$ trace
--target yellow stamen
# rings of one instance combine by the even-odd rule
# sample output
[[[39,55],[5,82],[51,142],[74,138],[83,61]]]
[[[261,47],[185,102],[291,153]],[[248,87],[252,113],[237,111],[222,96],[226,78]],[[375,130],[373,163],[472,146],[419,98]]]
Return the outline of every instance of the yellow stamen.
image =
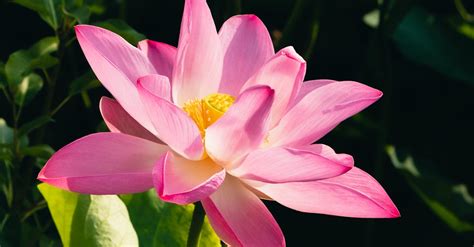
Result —
[[[201,133],[202,138],[204,139],[205,133],[205,129],[211,125],[219,119],[229,108],[233,104],[235,100],[233,96],[225,94],[219,93],[214,93],[216,94],[211,94],[202,99],[197,99],[191,100],[185,103],[182,109],[191,117],[198,127]]]

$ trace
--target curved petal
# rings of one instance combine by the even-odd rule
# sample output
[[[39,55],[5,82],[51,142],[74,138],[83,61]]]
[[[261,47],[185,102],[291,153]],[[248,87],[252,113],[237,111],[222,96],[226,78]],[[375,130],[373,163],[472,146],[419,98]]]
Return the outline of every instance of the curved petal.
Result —
[[[323,155],[319,152],[314,152],[308,148],[303,148],[273,147],[274,148],[262,149],[249,153],[243,161],[238,167],[228,171],[231,174],[242,179],[248,179],[262,182],[271,183],[298,182],[305,181],[311,181],[329,178],[341,175],[351,169],[354,163],[351,156],[343,154],[344,158],[334,160]]]
[[[309,93],[317,89],[318,88],[328,84],[331,83],[338,82],[333,80],[319,79],[321,80],[312,80],[303,82],[301,86],[300,90],[297,96],[293,102],[291,102],[289,109],[297,103]]]
[[[340,176],[323,180],[307,182],[283,183],[278,184],[260,183],[253,181],[246,181],[252,186],[285,206],[302,212],[317,213],[340,216],[363,218],[393,218],[401,216],[399,211],[381,186],[375,179],[359,168],[355,167],[346,173]]]
[[[44,182],[60,188],[80,193],[93,194],[111,194],[136,193],[145,191],[153,187],[152,171],[155,163],[163,153],[169,150],[166,146],[133,136],[119,133],[99,133],[88,135],[69,144],[58,151],[50,158],[38,175],[38,179]]]
[[[224,180],[226,171],[214,163],[209,159],[198,161],[191,161],[180,157],[176,157],[170,152],[168,152],[160,158],[153,170],[153,181],[159,197],[165,201],[180,204],[187,204],[195,202],[205,198],[217,190]]]
[[[344,120],[364,109],[379,99],[382,95],[381,91],[359,83],[351,81],[341,81],[343,82],[330,83],[320,87],[309,93],[287,112],[276,127],[270,131],[268,139],[270,146],[293,146],[308,145],[316,141],[322,137]]]
[[[219,91],[220,92],[232,95],[238,95],[242,86],[268,59],[275,54],[271,38],[267,29],[261,20],[256,15],[238,15],[230,18],[223,24],[219,32],[219,36],[221,41],[224,54],[224,60],[222,76]]]
[[[247,81],[242,88],[241,91],[245,90],[250,87],[257,85],[266,85],[275,90],[275,100],[270,114],[271,118],[270,128],[271,127],[275,126],[280,120],[288,108],[290,104],[296,97],[303,81],[306,69],[306,63],[302,57],[300,57],[292,47],[286,47],[278,52]]]
[[[282,231],[269,211],[260,199],[254,194],[245,188],[237,178],[227,176],[224,182],[215,193],[206,199],[202,200],[202,204],[213,228],[223,241],[232,246],[285,246],[285,240]]]
[[[107,126],[111,132],[115,132],[122,133],[138,137],[149,140],[155,142],[163,144],[158,138],[143,127],[134,119],[122,108],[118,102],[113,99],[106,97],[102,97],[99,104],[100,111],[105,122]]]
[[[156,74],[152,74],[142,77],[141,76],[138,80],[139,83],[151,93],[158,97],[171,101],[171,90],[170,83],[168,77]]]
[[[232,163],[260,145],[262,142],[268,130],[268,119],[275,92],[267,86],[258,86],[250,89],[243,92],[225,114],[206,130],[205,141],[206,150],[210,157],[221,165],[228,166]]]
[[[148,130],[153,133],[155,132],[148,117],[141,104],[136,88],[136,82],[139,77],[150,74],[156,74],[155,70],[146,57],[140,50],[126,42],[123,38],[114,33],[102,28],[86,25],[77,25],[75,28],[77,38],[85,56],[97,77],[105,87],[128,113],[143,126]]]
[[[183,17],[181,25],[180,34],[177,52],[177,60],[173,70],[172,88],[173,98],[174,102],[181,106],[188,100],[197,98],[199,99],[218,91],[222,70],[223,59],[220,42],[211,13],[205,0],[186,0],[185,3]]]
[[[138,43],[138,47],[142,52],[146,54],[146,55],[158,74],[171,78],[174,65],[176,61],[176,57],[177,49],[170,45],[160,42],[149,40],[143,40]]]
[[[137,87],[144,107],[155,129],[157,137],[171,147],[175,151],[186,158],[196,160],[200,159],[203,155],[203,147],[201,135],[197,126],[185,112],[170,102],[151,93],[140,84],[142,83],[138,83]]]

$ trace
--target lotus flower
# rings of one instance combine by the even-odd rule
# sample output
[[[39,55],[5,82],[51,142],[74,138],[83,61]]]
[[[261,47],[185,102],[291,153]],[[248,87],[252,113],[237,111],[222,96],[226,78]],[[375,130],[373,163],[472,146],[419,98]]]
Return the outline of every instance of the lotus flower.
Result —
[[[114,33],[98,27],[83,25],[76,26],[76,35],[82,49],[95,74],[116,100],[104,96],[99,104],[102,116],[111,132],[88,135],[64,147],[51,157],[38,176],[41,181],[71,191],[90,194],[117,194],[142,192],[154,187],[162,200],[178,204],[185,204],[201,201],[211,224],[222,240],[233,246],[285,246],[284,237],[277,223],[261,199],[273,200],[287,207],[304,212],[363,218],[390,218],[399,216],[399,212],[384,190],[375,179],[354,165],[353,157],[346,154],[339,154],[324,144],[312,144],[334,128],[342,121],[367,107],[383,95],[380,91],[353,81],[316,80],[303,82],[306,66],[305,62],[292,47],[287,47],[275,53],[269,33],[260,19],[253,15],[238,15],[227,20],[218,33],[205,0],[186,0],[179,39],[178,48],[150,40],[141,41],[136,48]]]

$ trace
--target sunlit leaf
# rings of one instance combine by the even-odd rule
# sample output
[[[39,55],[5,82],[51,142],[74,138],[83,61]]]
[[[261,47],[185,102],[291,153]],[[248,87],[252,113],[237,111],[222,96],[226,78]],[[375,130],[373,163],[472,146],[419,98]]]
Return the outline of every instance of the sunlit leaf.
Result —
[[[26,104],[30,102],[36,95],[41,89],[43,85],[43,80],[40,76],[35,73],[31,73],[23,78],[19,85],[16,87],[15,94],[15,103],[21,106]]]
[[[53,219],[64,246],[138,246],[138,239],[135,231],[130,221],[127,209],[122,201],[116,195],[105,195],[101,196],[95,195],[84,195],[71,192],[65,191],[43,183],[37,186],[46,200]]]
[[[94,24],[101,27],[102,27],[120,35],[121,36],[129,42],[134,45],[135,45],[140,41],[146,39],[145,35],[142,34],[138,32],[127,24],[127,23],[122,20],[116,19],[112,19],[104,21],[100,22]]]
[[[131,195],[126,195],[122,197],[128,208],[131,220],[137,232],[141,246],[186,246],[187,238],[193,212],[194,205],[181,206],[164,202],[158,199],[155,190],[150,190],[143,193]],[[211,227],[206,217],[201,234],[200,242],[200,246],[220,246],[220,240]]]
[[[470,39],[453,30],[449,26],[442,17],[434,15],[419,7],[413,7],[410,11],[398,26],[393,35],[393,39],[403,55],[417,63],[423,64],[449,77],[468,82],[474,85],[474,59],[472,59],[474,52],[474,42]]]
[[[58,45],[58,41],[56,37],[47,37],[42,39],[35,44],[27,50],[20,50],[15,52],[10,55],[5,66],[5,72],[9,85],[14,88],[17,85],[22,81],[23,77],[29,74],[35,69],[45,69],[54,66],[58,62],[57,58],[50,56],[51,53],[57,50]]]
[[[60,21],[60,17],[58,14],[58,9],[57,9],[60,5],[60,0],[13,0],[13,2],[23,6],[32,10],[38,13],[38,15],[54,29],[57,30],[59,26]]]
[[[420,164],[420,162],[415,163],[414,157],[408,156],[401,160],[399,158],[394,147],[388,146],[387,151],[393,164],[405,177],[410,185],[414,190],[435,214],[446,223],[449,227],[458,232],[474,232],[474,199],[468,192],[466,185],[462,184],[455,184],[447,181],[440,176],[434,175],[432,169],[428,173],[428,167],[424,168]]]

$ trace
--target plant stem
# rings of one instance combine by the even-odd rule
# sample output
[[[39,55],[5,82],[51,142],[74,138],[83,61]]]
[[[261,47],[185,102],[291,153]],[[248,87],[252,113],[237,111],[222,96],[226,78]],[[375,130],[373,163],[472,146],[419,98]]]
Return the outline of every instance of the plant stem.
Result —
[[[195,206],[192,218],[191,225],[189,230],[187,243],[187,247],[196,247],[199,245],[199,241],[202,227],[204,222],[205,213],[202,206],[200,202],[196,202],[198,203],[195,203]]]

